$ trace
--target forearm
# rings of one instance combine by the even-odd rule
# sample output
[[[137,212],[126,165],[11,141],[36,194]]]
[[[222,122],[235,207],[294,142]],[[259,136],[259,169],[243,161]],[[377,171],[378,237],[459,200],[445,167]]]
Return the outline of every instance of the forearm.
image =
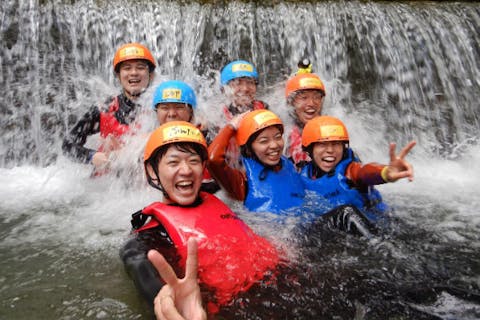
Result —
[[[208,148],[209,160],[207,164],[209,172],[214,178],[228,193],[234,199],[243,201],[245,199],[246,191],[246,179],[244,173],[240,170],[232,168],[227,164],[226,157],[226,152],[230,139],[235,135],[235,130],[230,125],[226,125],[219,133],[212,142]]]
[[[387,182],[382,176],[382,170],[387,166],[375,163],[370,163],[363,165],[358,162],[352,162],[347,169],[346,175],[355,185],[360,186],[367,186],[383,184]]]
[[[100,114],[98,108],[94,107],[80,119],[68,133],[64,139],[62,145],[62,149],[65,155],[66,155],[74,160],[84,163],[88,163],[93,155],[96,151],[95,149],[91,149],[84,146],[89,135],[92,135],[99,132]]]

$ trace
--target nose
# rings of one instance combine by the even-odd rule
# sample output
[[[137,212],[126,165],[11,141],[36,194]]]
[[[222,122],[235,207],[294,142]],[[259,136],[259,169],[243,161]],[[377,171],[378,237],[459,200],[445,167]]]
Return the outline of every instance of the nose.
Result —
[[[176,109],[173,107],[169,107],[168,110],[167,116],[170,118],[176,118],[177,114]]]
[[[191,173],[192,171],[192,169],[188,163],[189,162],[183,161],[180,163],[179,172],[182,174],[187,175]]]
[[[326,143],[325,147],[325,151],[330,153],[333,152],[334,148],[334,145],[331,143]]]

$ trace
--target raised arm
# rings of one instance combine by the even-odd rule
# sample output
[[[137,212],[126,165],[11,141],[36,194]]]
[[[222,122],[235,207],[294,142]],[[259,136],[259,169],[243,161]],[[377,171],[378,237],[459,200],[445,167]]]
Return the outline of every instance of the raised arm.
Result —
[[[246,179],[245,175],[241,170],[230,167],[226,160],[226,153],[231,139],[235,134],[235,130],[233,126],[228,123],[217,135],[208,148],[209,158],[207,164],[209,172],[215,179],[228,193],[233,199],[244,201],[246,194]]]

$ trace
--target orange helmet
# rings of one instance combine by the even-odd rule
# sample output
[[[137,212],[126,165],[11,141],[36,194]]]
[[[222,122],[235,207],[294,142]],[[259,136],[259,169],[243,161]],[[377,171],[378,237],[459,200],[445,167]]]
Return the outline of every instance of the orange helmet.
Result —
[[[281,125],[283,130],[283,124],[280,118],[276,114],[271,111],[263,109],[255,110],[248,113],[242,118],[238,127],[236,135],[236,140],[238,145],[241,146],[245,145],[252,134],[267,127],[274,125]]]
[[[207,143],[201,131],[191,123],[183,121],[172,121],[164,124],[152,132],[147,142],[144,153],[144,161],[147,161],[151,157],[155,150],[165,145],[178,142],[188,142],[200,144],[202,146],[207,150]]]
[[[124,45],[123,45],[116,51],[113,62],[113,67],[115,72],[118,72],[119,67],[121,62],[129,60],[140,59],[148,61],[150,72],[151,72],[155,69],[156,65],[155,60],[153,56],[149,50],[144,46],[140,44],[136,43],[129,43]]]
[[[347,130],[344,124],[338,119],[334,117],[328,116],[319,116],[314,118],[307,122],[303,130],[302,135],[302,146],[305,148],[309,147],[312,143],[330,141],[344,141],[348,142],[349,138]]]
[[[303,74],[298,74],[294,76],[288,80],[286,85],[285,94],[287,100],[292,97],[292,94],[298,91],[303,90],[320,90],[325,96],[325,87],[323,83],[320,78],[316,75],[312,73],[301,73]]]

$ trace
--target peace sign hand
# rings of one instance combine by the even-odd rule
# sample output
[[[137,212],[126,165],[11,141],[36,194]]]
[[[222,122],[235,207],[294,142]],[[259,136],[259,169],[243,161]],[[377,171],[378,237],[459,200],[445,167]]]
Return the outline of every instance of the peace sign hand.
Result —
[[[397,156],[395,153],[396,145],[395,143],[391,143],[389,152],[390,156],[390,162],[387,167],[386,172],[387,182],[394,182],[402,178],[408,178],[409,181],[413,181],[413,166],[404,159],[406,156],[415,145],[417,143],[414,141],[410,141],[400,152]]]
[[[166,283],[154,299],[154,309],[157,319],[164,320],[183,320],[187,319],[198,320],[203,320],[207,319],[205,311],[202,306],[201,295],[197,277],[198,262],[197,245],[195,238],[190,238],[187,243],[188,251],[186,265],[185,277],[179,280],[174,271],[162,255],[155,250],[148,251],[148,258],[156,268],[162,278]]]

